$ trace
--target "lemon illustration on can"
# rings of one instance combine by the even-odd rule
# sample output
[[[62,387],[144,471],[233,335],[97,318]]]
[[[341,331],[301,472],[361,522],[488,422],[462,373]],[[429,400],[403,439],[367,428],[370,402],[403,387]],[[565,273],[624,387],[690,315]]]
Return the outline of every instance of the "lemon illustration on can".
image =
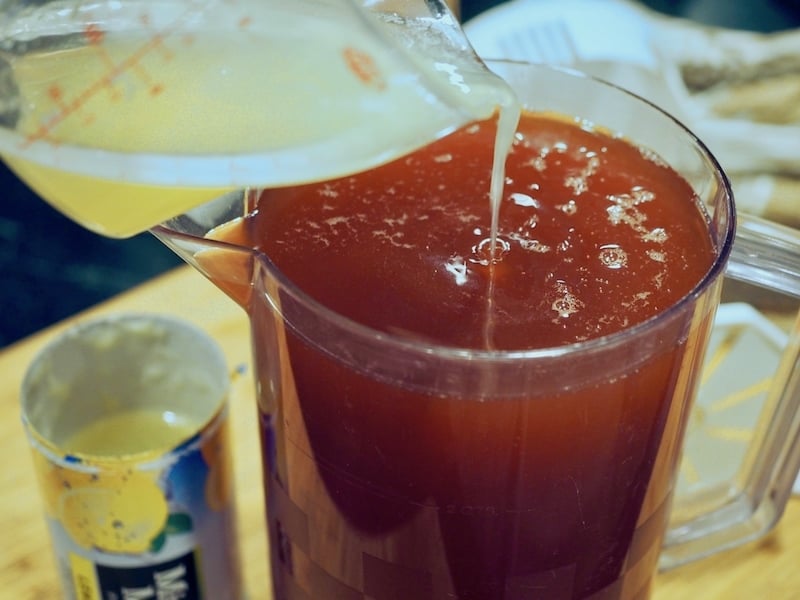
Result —
[[[167,502],[152,474],[134,470],[122,472],[108,472],[71,483],[62,490],[58,500],[56,516],[72,539],[80,546],[115,553],[142,553],[149,549],[153,540],[159,536],[167,522],[169,510]]]

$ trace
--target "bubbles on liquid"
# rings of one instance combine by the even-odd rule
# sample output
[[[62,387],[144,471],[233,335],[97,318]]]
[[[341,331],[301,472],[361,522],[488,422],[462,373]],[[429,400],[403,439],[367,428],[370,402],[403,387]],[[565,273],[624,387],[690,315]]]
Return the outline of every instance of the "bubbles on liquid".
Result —
[[[628,255],[619,245],[613,244],[610,244],[601,246],[599,254],[600,262],[606,267],[610,269],[617,270],[626,266],[628,261]]]
[[[669,167],[668,163],[659,155],[653,151],[648,148],[638,147],[641,156],[652,163],[658,166],[665,168]]]
[[[492,238],[487,238],[483,239],[477,244],[472,247],[472,255],[469,259],[470,262],[486,266],[500,262],[510,249],[510,245],[508,241],[497,236],[493,250],[492,245]]]
[[[661,244],[665,243],[668,239],[668,235],[663,228],[655,228],[643,235],[642,237],[643,241],[647,242],[651,242]]]
[[[580,175],[578,176],[570,176],[566,178],[564,182],[564,186],[572,189],[572,191],[576,196],[581,194],[588,190],[588,182],[586,178]]]
[[[540,219],[538,214],[533,214],[523,223],[518,227],[517,231],[521,233],[534,229],[538,224]]]
[[[578,196],[585,192],[589,189],[589,180],[596,172],[600,165],[600,161],[598,157],[592,153],[582,170],[576,175],[572,175],[565,178],[564,182],[564,186],[572,189],[574,195]]]
[[[434,162],[439,163],[444,163],[451,162],[453,158],[452,154],[448,153],[444,154],[442,154],[435,157],[434,158]]]
[[[325,184],[325,185],[321,187],[317,190],[317,194],[323,197],[336,198],[340,195],[338,192],[333,186],[329,184]]]
[[[467,225],[476,221],[481,221],[482,217],[476,214],[459,212],[455,215],[458,221]]]
[[[453,275],[455,283],[460,286],[466,284],[468,277],[467,278],[468,272],[467,265],[463,257],[455,255],[448,259],[448,260],[445,264],[445,270]]]
[[[533,167],[536,171],[542,172],[546,170],[547,166],[544,157],[536,157],[532,159],[526,164]]]
[[[481,127],[479,123],[475,123],[466,129],[466,133],[470,134],[474,134],[479,132],[481,129]]]
[[[639,186],[635,186],[632,190],[631,195],[635,206],[643,203],[650,202],[656,197],[654,193]]]
[[[348,216],[339,216],[331,217],[323,221],[329,228],[334,229],[338,228],[338,226],[343,225],[347,228],[351,228],[350,219]]]
[[[649,298],[653,293],[649,291],[642,291],[632,295],[629,301],[621,301],[619,305],[626,309],[634,309],[641,308],[645,307],[649,305]]]
[[[576,214],[578,209],[577,204],[574,199],[570,199],[569,201],[563,204],[557,205],[556,206],[557,209],[562,211],[565,215],[571,216]]]
[[[384,241],[393,246],[398,248],[411,249],[415,247],[414,244],[408,243],[403,241],[404,235],[402,231],[373,230],[372,233],[373,238]]]
[[[638,209],[639,205],[651,201],[655,198],[655,194],[638,186],[633,188],[629,194],[608,195],[607,200],[612,204],[606,209],[609,221],[613,225],[618,225],[623,224],[627,225],[637,232],[643,235],[648,233],[643,223],[648,219],[642,211]]]
[[[517,233],[510,233],[507,237],[518,244],[521,249],[532,252],[541,254],[549,252],[552,248],[548,245],[543,243],[536,239],[532,239],[523,234]]]
[[[621,205],[615,204],[606,209],[608,214],[609,222],[613,225],[618,225],[624,222],[626,215],[626,210]]]
[[[559,319],[565,319],[578,312],[586,305],[573,294],[566,283],[562,280],[558,280],[555,285],[555,297],[551,304],[551,309],[557,313],[557,317],[552,321],[558,323]]]
[[[541,172],[545,171],[547,167],[547,158],[551,151],[550,147],[542,147],[539,151],[538,155],[533,157],[526,162],[525,165],[534,168],[536,171]]]
[[[648,257],[655,262],[664,263],[666,262],[666,256],[664,252],[653,250],[648,250],[647,253]]]
[[[383,222],[392,227],[399,227],[405,225],[409,218],[409,216],[407,213],[403,213],[400,217],[389,217],[383,218]]]
[[[538,253],[545,253],[550,251],[551,247],[532,237],[540,219],[539,214],[531,214],[517,229],[516,231],[506,234],[506,237],[517,244],[523,250]],[[539,202],[534,200],[536,208],[540,206]]]
[[[515,204],[522,207],[529,207],[540,208],[540,204],[538,200],[526,194],[520,193],[512,193],[510,196],[510,200]]]

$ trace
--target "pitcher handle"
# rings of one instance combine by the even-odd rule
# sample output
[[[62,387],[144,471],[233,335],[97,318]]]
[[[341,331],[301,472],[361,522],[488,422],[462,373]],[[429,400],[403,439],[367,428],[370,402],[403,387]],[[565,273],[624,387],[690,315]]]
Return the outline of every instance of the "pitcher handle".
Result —
[[[680,511],[675,511],[665,538],[659,568],[666,570],[758,538],[768,532],[778,521],[783,513],[800,466],[800,312],[796,318],[769,388],[769,392],[744,461],[733,480],[715,498],[689,499]],[[730,278],[800,299],[800,231],[746,215],[739,214],[736,239],[726,274]]]

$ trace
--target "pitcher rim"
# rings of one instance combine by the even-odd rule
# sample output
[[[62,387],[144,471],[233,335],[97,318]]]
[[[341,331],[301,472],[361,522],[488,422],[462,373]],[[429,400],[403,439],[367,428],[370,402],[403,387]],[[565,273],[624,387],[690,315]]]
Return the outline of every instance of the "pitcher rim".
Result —
[[[328,322],[360,337],[391,346],[405,352],[456,360],[475,360],[498,363],[523,360],[553,358],[574,354],[587,354],[617,346],[632,338],[643,336],[669,321],[701,296],[725,271],[735,239],[736,223],[736,211],[731,183],[719,162],[704,142],[676,117],[652,102],[620,86],[572,68],[504,59],[485,59],[488,65],[499,64],[528,69],[544,70],[591,81],[616,91],[645,105],[668,119],[685,137],[688,144],[695,147],[713,173],[713,179],[720,185],[716,194],[725,194],[718,210],[724,206],[727,214],[723,231],[715,231],[713,216],[704,211],[704,219],[713,241],[714,259],[709,268],[687,293],[666,309],[636,324],[605,335],[561,345],[526,349],[487,349],[451,346],[439,343],[420,341],[372,328],[333,310],[298,287],[264,252],[223,241],[201,238],[206,245],[249,252],[268,269],[282,290],[289,293],[293,299]],[[199,237],[171,229],[164,223],[150,229],[157,237],[180,238],[196,241]]]

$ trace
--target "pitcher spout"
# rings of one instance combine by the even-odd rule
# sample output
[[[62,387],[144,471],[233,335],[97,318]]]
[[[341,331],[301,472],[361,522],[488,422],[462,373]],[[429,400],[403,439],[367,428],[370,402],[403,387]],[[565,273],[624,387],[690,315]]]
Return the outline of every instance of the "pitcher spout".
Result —
[[[226,236],[226,241],[220,241],[210,234],[230,224],[235,223],[247,213],[249,191],[239,190],[222,196],[152,228],[151,233],[187,263],[196,269],[243,308],[249,310],[252,295],[254,268],[257,252],[250,247],[238,244],[238,240]]]

